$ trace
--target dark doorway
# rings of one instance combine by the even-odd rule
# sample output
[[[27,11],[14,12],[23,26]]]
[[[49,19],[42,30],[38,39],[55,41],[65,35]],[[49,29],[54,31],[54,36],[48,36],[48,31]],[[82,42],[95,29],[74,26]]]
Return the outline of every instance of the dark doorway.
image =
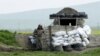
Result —
[[[60,25],[69,25],[71,23],[72,26],[75,26],[76,24],[76,19],[60,19]]]

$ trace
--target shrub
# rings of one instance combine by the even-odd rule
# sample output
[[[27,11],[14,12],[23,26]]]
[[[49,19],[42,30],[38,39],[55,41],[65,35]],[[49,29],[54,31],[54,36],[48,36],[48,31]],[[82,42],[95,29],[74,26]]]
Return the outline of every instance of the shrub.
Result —
[[[15,38],[14,34],[15,36],[15,34],[7,30],[0,30],[0,42],[8,45],[14,45],[16,43]]]

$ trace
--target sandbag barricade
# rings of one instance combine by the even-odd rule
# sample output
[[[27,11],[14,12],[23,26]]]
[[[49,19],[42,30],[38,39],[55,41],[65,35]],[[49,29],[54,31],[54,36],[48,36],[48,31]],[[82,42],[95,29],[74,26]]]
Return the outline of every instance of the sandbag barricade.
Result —
[[[83,28],[81,27],[78,28],[74,30],[68,32],[64,31],[60,31],[53,33],[52,40],[53,38],[52,43],[52,45],[55,47],[60,46],[64,47],[62,46],[67,46],[71,45],[80,44],[80,46],[86,47],[90,42],[89,42],[88,38],[91,33],[91,30],[89,26],[87,25],[86,24]]]

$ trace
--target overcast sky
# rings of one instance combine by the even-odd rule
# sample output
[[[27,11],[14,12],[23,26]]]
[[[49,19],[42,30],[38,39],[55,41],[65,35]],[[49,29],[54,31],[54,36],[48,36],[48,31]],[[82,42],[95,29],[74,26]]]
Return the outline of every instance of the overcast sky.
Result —
[[[41,9],[52,8],[57,8],[69,6],[77,5],[89,3],[100,1],[100,0],[0,0],[0,14],[4,14],[13,13],[26,11],[33,10]]]

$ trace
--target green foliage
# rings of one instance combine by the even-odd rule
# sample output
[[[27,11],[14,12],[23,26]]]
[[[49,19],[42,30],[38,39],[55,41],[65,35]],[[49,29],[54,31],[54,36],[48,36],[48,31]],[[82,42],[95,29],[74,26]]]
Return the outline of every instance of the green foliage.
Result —
[[[14,45],[16,43],[14,33],[11,32],[7,30],[0,30],[0,42],[8,45]]]

